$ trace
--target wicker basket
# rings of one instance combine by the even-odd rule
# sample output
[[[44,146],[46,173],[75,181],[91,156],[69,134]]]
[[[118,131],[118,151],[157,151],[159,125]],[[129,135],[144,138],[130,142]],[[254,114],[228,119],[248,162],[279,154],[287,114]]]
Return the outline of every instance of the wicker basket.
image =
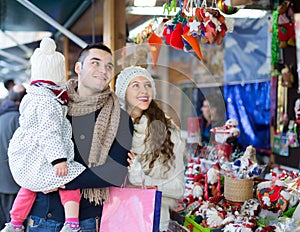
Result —
[[[253,198],[253,180],[251,179],[234,179],[226,176],[225,178],[224,185],[224,195],[227,200],[235,202],[243,202]]]

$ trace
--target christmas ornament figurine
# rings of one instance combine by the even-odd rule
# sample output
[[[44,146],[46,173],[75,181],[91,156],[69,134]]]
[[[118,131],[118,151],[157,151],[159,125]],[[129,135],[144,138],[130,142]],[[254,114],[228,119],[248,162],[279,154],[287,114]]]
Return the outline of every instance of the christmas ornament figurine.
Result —
[[[224,126],[220,127],[213,128],[212,127],[211,132],[215,134],[215,141],[220,144],[224,144],[230,142],[230,140],[235,139],[240,135],[240,132],[238,128],[237,127],[238,123],[237,120],[233,119],[228,119]]]

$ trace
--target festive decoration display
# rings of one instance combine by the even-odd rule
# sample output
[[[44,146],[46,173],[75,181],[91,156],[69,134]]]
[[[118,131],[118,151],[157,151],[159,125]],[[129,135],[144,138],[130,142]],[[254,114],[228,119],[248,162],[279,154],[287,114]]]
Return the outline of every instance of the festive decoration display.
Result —
[[[184,226],[191,231],[213,231],[216,229],[229,232],[236,231],[258,232],[263,231],[281,231],[277,229],[284,228],[293,231],[300,225],[300,206],[299,202],[300,190],[300,180],[299,173],[284,170],[272,169],[266,179],[259,179],[265,166],[261,166],[256,163],[256,149],[252,146],[248,146],[241,157],[221,165],[218,161],[209,162],[207,159],[200,159],[196,156],[190,157],[187,167],[186,175],[187,177],[187,185],[185,197],[183,201],[185,212]],[[228,180],[232,181],[228,185]]]
[[[256,149],[252,145],[236,148],[237,142],[240,132],[237,120],[231,118],[222,126],[210,129],[214,139],[210,144],[203,146],[196,130],[188,130],[188,138],[197,138],[189,143],[185,173],[185,188],[184,196],[180,201],[183,216],[182,225],[190,231],[233,231],[259,232],[266,231],[281,231],[282,227],[286,231],[293,231],[300,226],[300,206],[299,202],[300,190],[300,180],[299,173],[285,171],[276,172],[272,169],[269,175],[264,175],[266,165],[260,165],[256,159]],[[200,7],[199,1],[184,0],[180,10],[172,17],[166,17],[156,28],[153,22],[147,27],[143,31],[135,41],[142,42],[147,42],[153,62],[154,69],[156,67],[161,47],[164,43],[175,49],[195,54],[199,60],[203,60],[202,47],[207,44],[221,45],[227,33],[233,31],[233,22],[226,15],[237,13],[239,4],[250,0],[224,0],[212,1],[214,5],[208,7],[205,0]],[[281,155],[288,155],[289,148],[299,147],[298,125],[300,124],[300,99],[295,101],[295,121],[291,120],[292,116],[288,117],[287,104],[287,90],[294,87],[293,67],[286,65],[278,65],[280,49],[295,45],[295,33],[293,27],[293,6],[290,0],[285,0],[273,13],[272,30],[272,57],[273,75],[276,80],[276,92],[282,101],[276,115],[278,122],[280,119],[280,129],[276,128],[276,135],[279,139],[278,144]],[[176,11],[176,0],[166,2],[164,6],[164,12]]]
[[[221,11],[226,12],[230,14],[236,13],[238,8],[234,7],[229,7],[222,3],[219,3],[219,8],[207,6],[206,1],[203,1],[201,7],[194,1],[184,1],[183,5],[173,18],[164,18],[160,24],[155,29],[152,23],[141,32],[137,36],[133,41],[137,43],[148,42],[153,61],[155,68],[161,44],[162,45],[163,40],[167,44],[178,50],[181,50],[187,52],[194,52],[200,60],[203,60],[200,44],[214,44],[221,45],[227,32],[233,32],[233,19],[225,18],[225,16],[221,14]],[[169,12],[176,9],[176,1],[172,0],[171,3],[166,3],[163,8],[164,12]],[[163,39],[160,42],[159,38]]]

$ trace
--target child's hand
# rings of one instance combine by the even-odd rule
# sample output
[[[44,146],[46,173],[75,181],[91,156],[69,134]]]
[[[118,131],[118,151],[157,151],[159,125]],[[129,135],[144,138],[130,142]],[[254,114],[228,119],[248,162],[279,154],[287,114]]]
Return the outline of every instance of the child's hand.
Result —
[[[66,162],[60,162],[62,163],[58,163],[54,165],[55,170],[55,174],[58,176],[66,176],[67,174],[67,166]]]

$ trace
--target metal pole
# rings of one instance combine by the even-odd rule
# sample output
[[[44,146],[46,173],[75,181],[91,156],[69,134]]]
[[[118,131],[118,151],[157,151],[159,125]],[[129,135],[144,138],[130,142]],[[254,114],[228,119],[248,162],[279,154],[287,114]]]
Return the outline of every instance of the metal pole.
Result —
[[[82,48],[83,48],[88,44],[82,40],[71,32],[58,23],[44,12],[27,0],[17,0],[17,2],[18,2],[27,8],[45,21],[60,31],[66,36],[79,46]]]

